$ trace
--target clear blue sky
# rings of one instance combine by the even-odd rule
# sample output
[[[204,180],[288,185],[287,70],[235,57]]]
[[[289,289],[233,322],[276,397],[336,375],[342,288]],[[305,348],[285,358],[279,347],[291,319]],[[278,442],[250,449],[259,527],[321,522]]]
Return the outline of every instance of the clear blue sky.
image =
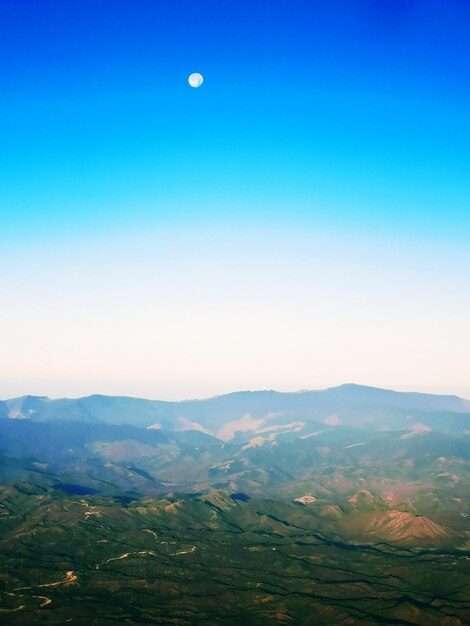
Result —
[[[1,315],[3,396],[32,389],[53,395],[100,391],[181,397],[245,387],[311,387],[348,381],[426,388],[468,388],[462,369],[470,344],[470,332],[459,323],[470,315],[468,288],[470,216],[470,4],[456,0],[244,1],[3,0],[0,5],[0,282],[5,307]],[[204,86],[191,90],[186,79],[193,70],[205,75]],[[127,337],[122,351],[110,347]],[[181,318],[182,307],[193,315]]]

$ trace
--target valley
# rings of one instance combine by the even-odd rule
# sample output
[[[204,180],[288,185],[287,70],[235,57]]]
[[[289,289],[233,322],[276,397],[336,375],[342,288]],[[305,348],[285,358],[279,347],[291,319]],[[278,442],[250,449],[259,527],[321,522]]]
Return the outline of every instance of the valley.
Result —
[[[247,417],[242,406],[223,419],[243,425],[227,441],[193,428],[181,431],[177,417],[173,428],[156,428],[111,423],[91,415],[88,422],[54,418],[38,420],[7,416],[0,420],[0,551],[3,557],[0,578],[1,623],[24,626],[34,623],[62,624],[168,624],[184,626],[203,624],[274,624],[462,626],[470,623],[470,443],[464,407],[448,422],[441,416],[442,398],[433,412],[428,396],[426,411],[419,407],[422,428],[413,414],[406,428],[384,429],[381,415],[392,415],[396,407],[383,405],[374,421],[375,405],[364,404],[363,390],[360,404],[372,415],[366,424],[349,424],[303,418],[301,427],[290,411],[266,416]],[[334,412],[344,421],[363,410],[343,399]],[[458,432],[458,419],[465,426]]]

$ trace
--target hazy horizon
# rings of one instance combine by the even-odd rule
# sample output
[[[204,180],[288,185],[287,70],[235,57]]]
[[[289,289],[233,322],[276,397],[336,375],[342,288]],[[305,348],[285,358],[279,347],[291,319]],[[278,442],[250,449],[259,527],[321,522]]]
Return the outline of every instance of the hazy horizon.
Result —
[[[272,391],[287,393],[297,393],[311,391],[320,391],[345,385],[355,385],[402,392],[411,392],[438,395],[454,395],[470,401],[470,389],[412,387],[414,386],[373,385],[348,381],[335,384],[326,384],[318,386],[310,386],[298,388],[290,387],[276,387],[270,386],[254,388],[224,388],[216,392],[198,393],[180,396],[176,395],[165,395],[163,389],[161,394],[150,393],[152,387],[149,382],[148,393],[144,384],[136,387],[136,393],[132,392],[132,386],[129,393],[123,393],[122,387],[110,385],[108,391],[96,390],[88,391],[92,386],[84,384],[82,392],[77,390],[82,388],[78,386],[76,392],[62,394],[60,393],[54,394],[28,391],[24,393],[15,392],[16,387],[12,386],[13,393],[1,393],[0,401],[29,395],[47,397],[54,400],[64,398],[76,399],[93,395],[141,398],[151,400],[178,402],[192,400],[203,400],[228,394],[240,392],[249,392]],[[38,388],[37,382],[31,386]],[[16,389],[23,389],[22,385]],[[142,389],[142,394],[137,390]]]

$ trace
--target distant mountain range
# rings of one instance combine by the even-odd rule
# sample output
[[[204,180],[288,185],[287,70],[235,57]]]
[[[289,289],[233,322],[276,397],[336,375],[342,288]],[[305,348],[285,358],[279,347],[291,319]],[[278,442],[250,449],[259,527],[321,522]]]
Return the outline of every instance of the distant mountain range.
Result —
[[[118,425],[126,424],[138,427],[174,431],[197,430],[223,440],[248,440],[254,435],[290,431],[307,434],[313,424],[353,426],[378,430],[397,430],[419,428],[449,432],[464,432],[470,429],[470,401],[455,396],[402,392],[350,384],[324,390],[287,393],[273,391],[237,392],[202,400],[171,402],[116,396],[93,395],[76,399],[52,399],[40,396],[25,396],[0,402],[0,419],[26,419],[37,422],[77,422]]]
[[[95,395],[74,400],[28,396],[0,402],[0,550],[3,559],[0,610],[3,622],[25,626],[38,622],[92,624],[98,604],[117,623],[169,623],[193,624],[200,610],[206,623],[280,624],[288,601],[292,601],[292,623],[314,624],[413,624],[417,626],[464,625],[469,610],[470,550],[470,402],[457,397],[397,392],[347,384],[330,390],[289,393],[267,391],[234,393],[201,401],[169,402]],[[214,597],[226,612],[227,619],[213,621]]]

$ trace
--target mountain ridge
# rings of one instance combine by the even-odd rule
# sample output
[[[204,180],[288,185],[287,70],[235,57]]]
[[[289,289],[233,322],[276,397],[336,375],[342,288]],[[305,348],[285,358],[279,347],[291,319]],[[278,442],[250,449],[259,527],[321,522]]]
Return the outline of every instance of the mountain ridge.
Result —
[[[152,403],[170,404],[168,405],[211,401],[217,399],[243,395],[248,395],[271,394],[279,396],[296,396],[308,394],[323,394],[329,392],[339,392],[349,390],[362,390],[368,392],[378,392],[396,395],[397,396],[406,396],[420,398],[426,397],[445,400],[464,402],[470,411],[470,400],[456,394],[437,394],[424,392],[406,391],[400,391],[392,389],[354,383],[344,383],[339,385],[317,389],[302,389],[294,391],[280,391],[273,389],[240,390],[199,398],[188,398],[181,400],[166,400],[146,398],[130,395],[96,393],[83,396],[71,397],[68,396],[52,397],[45,395],[26,394],[0,400],[0,407],[5,403],[13,402],[18,400],[33,399],[54,402],[67,400],[79,401],[94,398],[113,398],[118,399],[141,400]]]
[[[52,398],[28,395],[0,402],[0,418],[25,419],[42,422],[61,421],[92,423],[125,424],[146,428],[162,429],[174,431],[199,430],[228,441],[236,437],[246,440],[258,433],[295,429],[308,434],[310,425],[317,424],[356,426],[382,430],[408,429],[413,424],[419,423],[432,430],[437,428],[453,432],[466,432],[470,427],[470,401],[455,396],[396,391],[348,383],[340,386],[319,390],[288,392],[279,392],[274,390],[240,391],[204,399],[174,402],[124,396],[110,396],[98,394],[76,398]]]

